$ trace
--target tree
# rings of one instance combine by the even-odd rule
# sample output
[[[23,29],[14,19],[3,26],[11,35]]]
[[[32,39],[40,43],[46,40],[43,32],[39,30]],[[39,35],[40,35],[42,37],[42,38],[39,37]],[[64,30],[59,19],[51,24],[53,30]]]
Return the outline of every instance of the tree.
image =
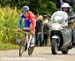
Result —
[[[1,7],[3,7],[8,6],[13,8],[16,7],[19,9],[21,9],[24,5],[28,5],[29,6],[31,11],[32,11],[36,14],[42,14],[54,12],[56,10],[55,6],[56,8],[55,2],[54,4],[55,0],[49,1],[51,0],[36,0],[38,1],[34,0],[12,0],[14,1],[10,0],[3,0],[5,1],[1,0],[0,1]]]

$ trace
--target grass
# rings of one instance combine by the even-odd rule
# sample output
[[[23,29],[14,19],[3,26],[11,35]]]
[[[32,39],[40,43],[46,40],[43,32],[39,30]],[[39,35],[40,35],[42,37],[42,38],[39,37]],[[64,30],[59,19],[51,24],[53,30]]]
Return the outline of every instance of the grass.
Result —
[[[14,49],[18,49],[20,47],[18,45],[14,45],[9,43],[3,44],[5,43],[0,42],[0,50],[9,50]]]

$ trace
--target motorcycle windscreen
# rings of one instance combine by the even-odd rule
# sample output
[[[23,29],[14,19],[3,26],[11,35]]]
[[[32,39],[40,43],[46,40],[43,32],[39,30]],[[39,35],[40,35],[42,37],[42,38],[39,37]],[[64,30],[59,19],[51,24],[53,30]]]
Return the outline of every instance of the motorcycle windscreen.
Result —
[[[56,11],[56,13],[55,11],[51,17],[51,22],[53,23],[57,22],[61,24],[62,22],[66,22],[66,21],[68,18],[68,14],[66,12],[62,11]]]

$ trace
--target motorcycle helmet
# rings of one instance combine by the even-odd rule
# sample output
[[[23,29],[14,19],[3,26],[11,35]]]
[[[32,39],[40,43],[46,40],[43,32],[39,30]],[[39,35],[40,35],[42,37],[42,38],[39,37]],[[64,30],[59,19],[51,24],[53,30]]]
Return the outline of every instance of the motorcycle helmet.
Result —
[[[70,10],[71,6],[67,3],[63,3],[61,6],[61,10],[67,12],[67,14]]]

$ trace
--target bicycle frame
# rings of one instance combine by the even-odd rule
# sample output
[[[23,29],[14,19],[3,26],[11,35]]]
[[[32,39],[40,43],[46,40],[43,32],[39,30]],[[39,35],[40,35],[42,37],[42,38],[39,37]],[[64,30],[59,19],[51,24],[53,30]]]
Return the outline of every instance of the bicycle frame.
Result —
[[[29,48],[32,37],[32,34],[30,32],[24,32],[24,37],[23,38],[26,45],[27,42],[27,48]],[[30,33],[30,38],[27,37],[29,37],[29,33]]]
[[[34,40],[33,40],[33,35],[31,34],[31,32],[22,31],[23,32],[23,38],[21,42],[22,44],[20,44],[20,48],[19,48],[19,56],[22,56],[23,52],[26,51],[28,49],[28,55],[30,56],[31,55],[34,49],[34,46],[35,46],[33,43],[34,43]],[[33,41],[33,43],[32,42]],[[22,45],[23,44],[23,45]]]

